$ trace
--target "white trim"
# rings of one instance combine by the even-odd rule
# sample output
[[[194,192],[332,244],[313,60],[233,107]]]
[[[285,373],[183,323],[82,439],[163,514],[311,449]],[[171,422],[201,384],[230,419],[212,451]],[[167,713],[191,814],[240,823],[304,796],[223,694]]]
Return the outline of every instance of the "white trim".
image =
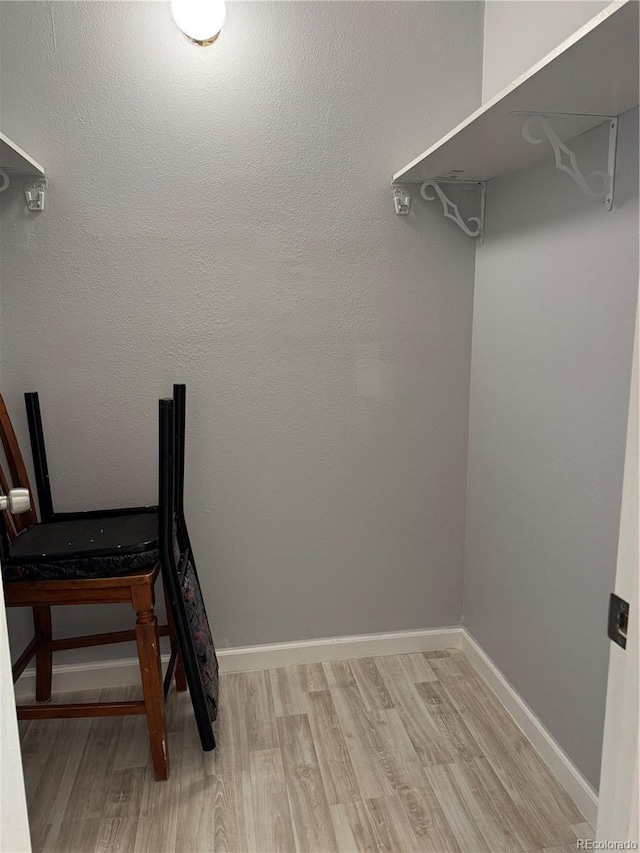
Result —
[[[596,841],[621,840],[640,842],[639,792],[638,788],[640,753],[639,735],[640,659],[640,637],[637,613],[639,602],[639,539],[639,494],[639,446],[640,316],[637,311],[629,409],[615,585],[614,590],[617,595],[630,603],[629,625],[625,651],[615,643],[610,643],[610,650],[600,786],[600,805]]]
[[[238,672],[300,664],[363,657],[399,654],[460,647],[460,628],[417,630],[318,639],[235,648],[221,649],[217,652],[221,672]],[[61,665],[53,666],[54,689],[59,692],[138,684],[140,680],[138,658],[123,659]],[[25,671],[15,686],[17,698],[33,695],[35,688],[35,669],[31,668]],[[168,656],[163,654],[163,664],[167,662]]]
[[[463,626],[460,630],[460,647],[469,661],[488,684],[551,771],[574,801],[592,827],[596,826],[598,807],[598,795],[544,725],[516,691],[496,665],[467,630]]]
[[[0,850],[15,853],[31,853],[31,845],[20,742],[16,712],[11,690],[11,675],[10,652],[5,610],[3,589],[0,584]]]
[[[298,664],[322,662],[354,658],[400,654],[460,647],[460,627],[406,631],[318,639],[303,641],[223,650],[218,653],[221,672],[236,672]]]

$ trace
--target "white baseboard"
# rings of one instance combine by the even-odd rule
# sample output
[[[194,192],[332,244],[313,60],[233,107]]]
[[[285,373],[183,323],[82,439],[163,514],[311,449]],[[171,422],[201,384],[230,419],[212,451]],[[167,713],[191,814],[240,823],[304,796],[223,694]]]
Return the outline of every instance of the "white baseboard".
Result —
[[[460,627],[438,629],[402,631],[398,632],[348,636],[223,650],[218,653],[220,668],[222,672],[236,672],[300,664],[356,658],[439,650],[447,648],[460,648]]]
[[[460,628],[415,630],[319,639],[236,648],[217,650],[220,672],[238,672],[300,664],[354,658],[408,653],[460,647]],[[124,659],[72,664],[53,665],[53,687],[56,692],[62,692],[140,684],[140,675],[137,657]],[[35,669],[29,667],[15,685],[16,698],[20,699],[34,694],[35,688]],[[163,655],[163,663],[168,662],[168,655]]]
[[[461,649],[493,691],[592,826],[596,825],[598,802],[597,794],[545,727],[507,680],[495,664],[465,628],[453,627],[439,629],[406,631],[320,639],[218,650],[220,672],[237,672],[307,663],[455,648]],[[140,676],[137,658],[53,666],[54,690],[60,692],[140,684]],[[27,669],[15,686],[17,699],[33,696],[35,689],[35,669]],[[165,666],[169,656],[162,656]]]
[[[598,795],[536,715],[520,696],[492,660],[465,628],[460,628],[460,647],[469,661],[488,684],[551,771],[572,798],[592,828],[596,826],[598,806]]]

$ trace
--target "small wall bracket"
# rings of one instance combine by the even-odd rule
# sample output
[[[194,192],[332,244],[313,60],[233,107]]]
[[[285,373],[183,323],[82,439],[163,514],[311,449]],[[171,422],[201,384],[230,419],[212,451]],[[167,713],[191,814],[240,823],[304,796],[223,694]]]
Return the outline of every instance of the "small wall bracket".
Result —
[[[395,186],[392,188],[395,210],[395,214],[405,216],[409,214],[411,205],[411,194],[407,189]]]
[[[569,175],[588,197],[603,201],[606,210],[610,211],[613,205],[615,182],[616,153],[618,129],[618,118],[611,116],[602,116],[603,120],[608,121],[609,129],[607,166],[607,171],[597,171],[591,172],[589,178],[596,179],[600,186],[595,189],[579,168],[575,153],[561,140],[553,129],[549,121],[549,117],[561,117],[566,114],[550,113],[522,113],[525,120],[522,130],[522,134],[526,141],[532,144],[540,144],[543,140],[532,133],[531,128],[538,123],[551,144],[555,155],[555,168]]]
[[[36,212],[44,210],[45,194],[47,184],[46,177],[24,185],[24,192],[27,208],[30,211]]]
[[[0,169],[0,193],[8,189],[10,185],[10,175],[4,170]]]

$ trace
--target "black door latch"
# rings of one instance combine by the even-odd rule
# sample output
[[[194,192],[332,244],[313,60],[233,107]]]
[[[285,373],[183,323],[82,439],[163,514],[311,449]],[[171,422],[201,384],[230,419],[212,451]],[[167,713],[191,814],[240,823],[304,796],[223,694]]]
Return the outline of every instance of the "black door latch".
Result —
[[[610,596],[610,600],[608,624],[608,637],[624,649],[626,649],[628,625],[629,613],[629,603],[613,593]]]

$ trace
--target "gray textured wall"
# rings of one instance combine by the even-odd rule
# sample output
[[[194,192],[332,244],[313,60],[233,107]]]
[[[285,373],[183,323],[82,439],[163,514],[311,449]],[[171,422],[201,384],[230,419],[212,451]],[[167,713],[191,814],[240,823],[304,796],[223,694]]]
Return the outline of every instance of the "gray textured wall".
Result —
[[[461,615],[474,246],[425,204],[409,220],[394,216],[389,187],[390,174],[480,103],[483,6],[475,3],[232,3],[221,39],[207,51],[190,46],[174,28],[167,3],[2,3],[2,128],[46,166],[50,186],[45,213],[27,216],[17,189],[2,200],[2,390],[25,441],[21,392],[40,389],[57,505],[66,508],[154,501],[156,490],[156,400],[181,379],[189,386],[187,510],[203,584],[220,646],[455,624]],[[85,626],[90,616],[68,611],[58,617],[63,631]],[[26,636],[25,621],[12,613],[13,637]],[[102,628],[107,617],[91,610],[90,627]],[[125,610],[112,624],[130,620]]]
[[[584,196],[570,178],[554,170],[552,157],[490,184],[487,199],[487,238],[477,253],[472,362],[464,622],[595,788],[598,784],[608,661],[606,626],[608,595],[614,585],[638,272],[638,112],[633,110],[621,118],[615,208],[610,214]],[[485,53],[485,74],[497,83],[501,63],[500,43],[508,44],[507,68],[525,29],[512,29],[513,9],[504,21],[494,13],[497,6],[524,5],[529,19],[535,5],[496,3],[487,24],[504,28],[492,34],[493,53]],[[606,133],[600,128],[574,142],[578,160],[587,173],[606,162]],[[554,3],[535,4],[547,22],[546,40],[552,31]],[[569,33],[558,30],[558,42]]]

